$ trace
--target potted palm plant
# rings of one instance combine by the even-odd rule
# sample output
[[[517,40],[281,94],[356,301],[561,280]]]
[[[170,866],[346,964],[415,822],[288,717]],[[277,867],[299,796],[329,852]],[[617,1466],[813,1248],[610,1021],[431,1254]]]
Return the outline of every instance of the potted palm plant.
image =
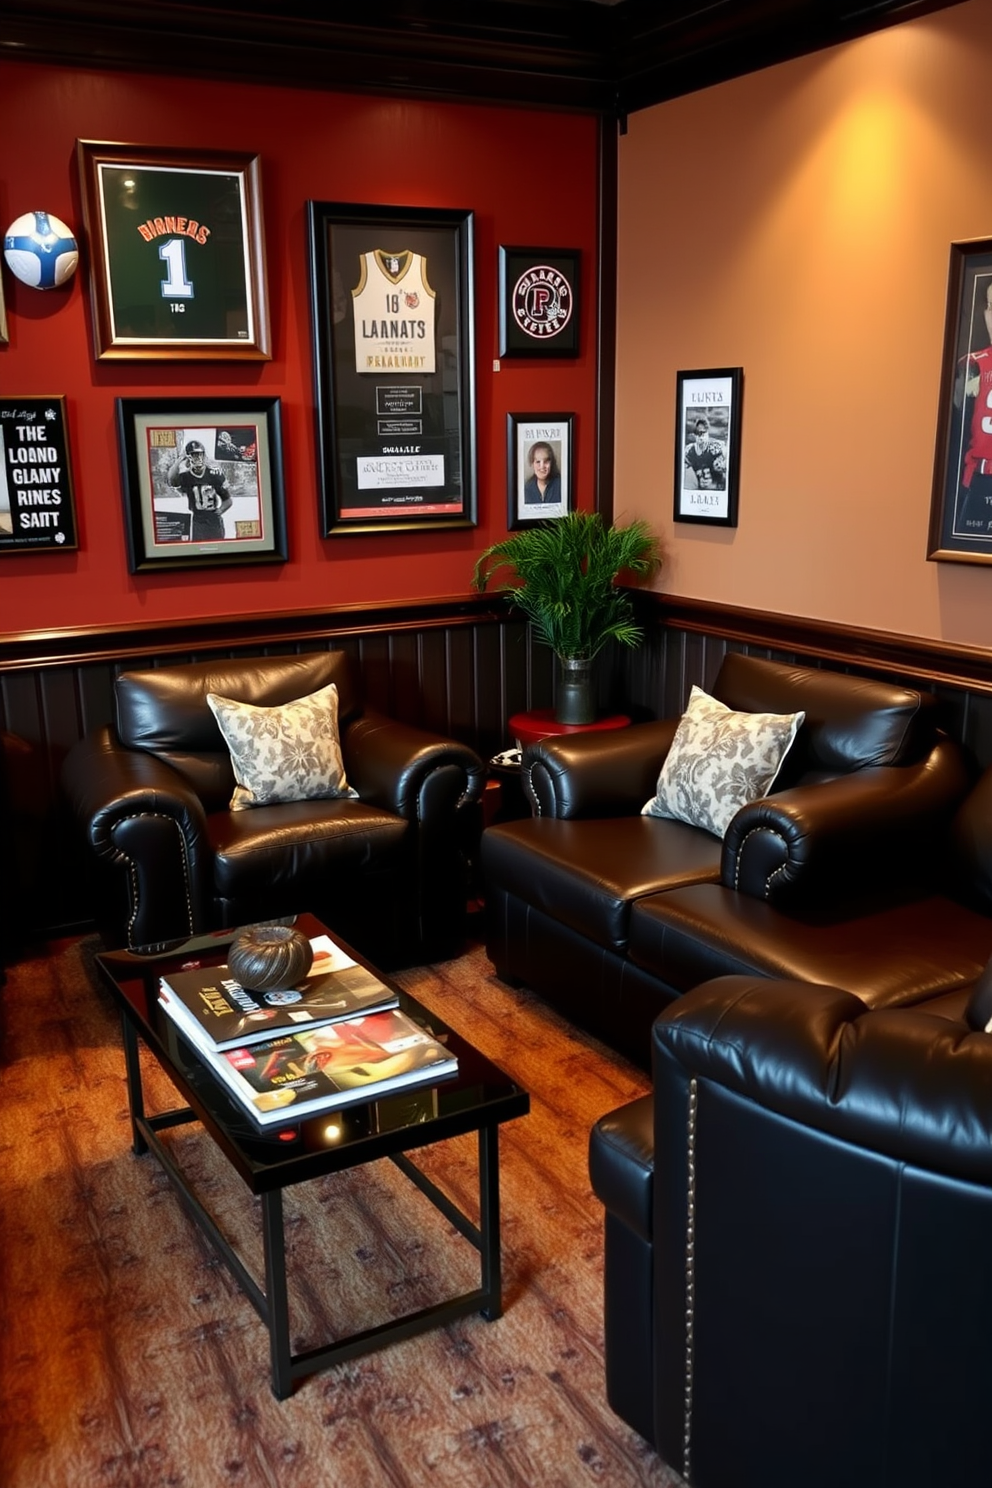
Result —
[[[576,724],[595,721],[592,663],[608,640],[635,647],[644,637],[635,621],[631,598],[616,582],[621,575],[631,580],[646,580],[660,565],[659,543],[643,520],[607,527],[599,513],[571,512],[560,518],[521,530],[484,550],[474,567],[473,586],[482,592],[501,570],[508,570],[495,586],[527,617],[537,641],[552,648],[560,662],[555,715],[558,722]]]

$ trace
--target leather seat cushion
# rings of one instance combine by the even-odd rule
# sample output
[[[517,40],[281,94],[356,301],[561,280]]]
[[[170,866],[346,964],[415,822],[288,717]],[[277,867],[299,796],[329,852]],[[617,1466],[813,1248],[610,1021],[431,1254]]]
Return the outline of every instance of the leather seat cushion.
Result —
[[[482,834],[481,863],[485,881],[516,896],[599,945],[622,952],[626,949],[630,908],[640,897],[671,886],[719,879],[721,844],[715,837],[679,822],[638,816],[628,818],[580,820],[537,818],[493,826]]]
[[[658,976],[679,994],[710,978],[726,974],[749,973],[840,986],[855,994],[869,1007],[915,1003],[971,985],[992,954],[992,920],[939,895],[835,923],[788,917],[769,905],[716,884],[700,884],[639,900],[630,915],[629,957],[634,963]]]
[[[398,816],[358,801],[343,798],[276,805],[235,812],[217,812],[208,817],[208,831],[214,854],[214,892],[225,899],[253,898],[269,889],[275,893],[284,885],[306,886],[383,868],[402,850],[410,824]]]

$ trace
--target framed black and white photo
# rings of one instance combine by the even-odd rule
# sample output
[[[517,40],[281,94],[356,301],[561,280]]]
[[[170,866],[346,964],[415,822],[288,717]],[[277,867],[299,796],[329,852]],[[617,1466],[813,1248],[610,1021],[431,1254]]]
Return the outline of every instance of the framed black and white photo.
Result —
[[[952,243],[951,250],[928,551],[928,560],[992,564],[992,238]]]
[[[260,157],[237,153],[140,147],[93,141],[76,141],[85,223],[89,245],[92,318],[97,359],[268,360],[271,354],[263,240]]]
[[[276,397],[221,398],[117,399],[117,409],[123,492],[131,573],[202,567],[284,562],[287,554],[282,464],[280,401]]]
[[[730,527],[737,526],[740,459],[740,432],[743,378],[741,367],[677,372],[674,496],[674,520]]]
[[[9,553],[63,552],[75,550],[78,546],[65,402],[63,395],[46,397],[0,398],[0,557]]]
[[[573,509],[573,445],[574,415],[570,413],[533,414],[511,413],[507,415],[508,526],[510,530],[561,517]]]
[[[405,531],[475,526],[477,518],[473,280],[473,215],[470,211],[309,202],[308,208],[321,527],[324,535]]]
[[[499,250],[499,357],[575,357],[579,350],[579,250],[501,246]]]

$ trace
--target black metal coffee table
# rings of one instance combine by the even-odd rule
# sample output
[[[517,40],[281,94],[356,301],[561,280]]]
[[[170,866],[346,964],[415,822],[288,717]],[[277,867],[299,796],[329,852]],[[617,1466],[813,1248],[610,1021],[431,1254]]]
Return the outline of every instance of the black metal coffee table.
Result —
[[[134,1153],[154,1152],[194,1221],[209,1239],[269,1330],[272,1390],[279,1400],[291,1395],[295,1381],[356,1356],[477,1312],[490,1321],[502,1315],[501,1284],[498,1125],[529,1112],[529,1095],[453,1030],[400,990],[400,1007],[457,1053],[458,1073],[432,1084],[409,1087],[381,1100],[359,1103],[273,1127],[258,1127],[158,1004],[158,978],[195,957],[203,965],[221,964],[234,930],[146,952],[121,951],[97,955],[96,966],[121,1010]],[[480,1254],[480,1286],[474,1290],[299,1354],[292,1354],[282,1197],[284,1188],[388,1156]],[[265,1284],[249,1272],[157,1133],[195,1120],[201,1122],[253,1195],[261,1198]],[[477,1131],[480,1221],[477,1227],[406,1155],[417,1148]],[[145,1112],[138,1051],[142,1040],[187,1101],[186,1107],[153,1114]],[[295,923],[310,937],[326,932],[323,924],[304,914]]]

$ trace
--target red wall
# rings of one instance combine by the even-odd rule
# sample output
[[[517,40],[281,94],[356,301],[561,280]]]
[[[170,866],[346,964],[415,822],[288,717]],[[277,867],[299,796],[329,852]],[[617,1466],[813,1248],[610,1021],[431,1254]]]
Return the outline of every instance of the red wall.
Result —
[[[593,506],[594,457],[597,125],[594,119],[530,111],[391,100],[242,84],[44,68],[0,62],[0,90],[7,122],[17,121],[18,147],[6,150],[0,188],[0,229],[25,210],[45,209],[82,231],[82,214],[75,160],[76,138],[168,146],[234,149],[260,154],[274,357],[268,364],[95,362],[85,254],[69,289],[40,292],[21,285],[3,269],[10,345],[0,347],[0,392],[3,396],[66,395],[80,548],[76,554],[0,556],[0,632],[153,621],[453,595],[468,592],[475,554],[506,534],[505,413],[574,411],[578,506]],[[321,538],[318,525],[305,208],[307,199],[461,208],[474,210],[479,527],[466,531]],[[290,560],[285,565],[130,576],[127,565],[114,412],[115,396],[244,395],[256,391],[281,398]],[[497,349],[497,251],[499,243],[582,248],[581,356],[554,362],[505,361],[493,372]]]

